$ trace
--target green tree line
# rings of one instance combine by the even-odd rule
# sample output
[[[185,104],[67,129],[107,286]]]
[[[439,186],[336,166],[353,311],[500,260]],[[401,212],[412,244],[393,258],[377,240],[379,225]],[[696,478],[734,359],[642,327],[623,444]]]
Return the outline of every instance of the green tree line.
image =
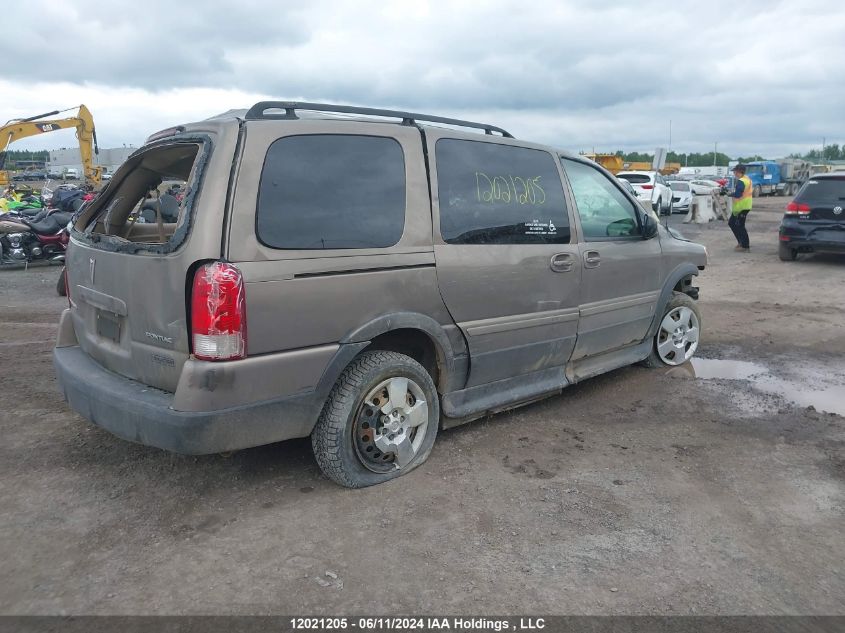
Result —
[[[845,160],[845,143],[841,146],[837,143],[826,145],[822,150],[816,149],[811,150],[802,155],[800,154],[791,154],[790,157],[797,158],[803,158],[815,162],[819,162],[837,160]]]
[[[5,162],[4,169],[16,170],[18,161],[36,161],[47,162],[49,155],[49,151],[45,150],[7,150],[5,153]]]
[[[667,153],[667,162],[672,163],[678,163],[683,166],[696,167],[703,167],[715,165],[727,166],[731,160],[735,160],[725,154],[717,151],[714,162],[714,152],[700,153],[679,153],[671,151]],[[652,162],[654,154],[635,152],[626,153],[620,150],[614,153],[625,161],[630,162]],[[740,162],[745,162],[757,160],[766,160],[763,156],[755,155],[757,156],[740,157],[736,159]]]
[[[733,159],[726,154],[718,152],[715,156],[714,164],[714,152],[698,153],[678,153],[669,151],[667,157],[667,162],[679,163],[684,166],[697,167],[711,166],[715,164],[725,166],[732,160],[736,160],[740,163],[754,161],[768,160],[770,159],[759,155],[737,157]],[[816,163],[837,160],[845,160],[845,144],[834,143],[824,146],[823,150],[819,149],[813,149],[803,153],[793,153],[788,157],[804,159]],[[652,162],[653,154],[637,152],[630,152],[626,153],[621,150],[618,150],[614,153],[629,162]]]

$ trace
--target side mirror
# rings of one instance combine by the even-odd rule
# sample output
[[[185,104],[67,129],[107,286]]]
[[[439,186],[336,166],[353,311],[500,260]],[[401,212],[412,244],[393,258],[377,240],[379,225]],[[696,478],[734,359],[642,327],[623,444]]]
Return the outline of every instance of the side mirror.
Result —
[[[658,232],[658,222],[652,215],[644,211],[641,215],[641,222],[643,239],[650,239],[656,236]]]

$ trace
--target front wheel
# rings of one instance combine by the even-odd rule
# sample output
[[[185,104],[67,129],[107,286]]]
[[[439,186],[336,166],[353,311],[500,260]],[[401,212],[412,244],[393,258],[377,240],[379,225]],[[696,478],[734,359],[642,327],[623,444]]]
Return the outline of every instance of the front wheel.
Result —
[[[752,197],[755,198],[760,197],[761,193],[761,186],[759,185],[755,185],[752,190]]]
[[[322,473],[337,483],[348,488],[359,488],[378,484],[406,473],[426,460],[433,447],[439,421],[439,400],[432,378],[422,366],[410,357],[394,352],[374,351],[361,354],[344,371],[333,387],[311,436],[315,456]]]
[[[665,307],[657,332],[654,337],[651,352],[644,362],[647,367],[675,366],[681,364],[691,359],[698,347],[701,327],[701,317],[699,309],[695,301],[686,294],[679,292],[674,292],[672,297]]]

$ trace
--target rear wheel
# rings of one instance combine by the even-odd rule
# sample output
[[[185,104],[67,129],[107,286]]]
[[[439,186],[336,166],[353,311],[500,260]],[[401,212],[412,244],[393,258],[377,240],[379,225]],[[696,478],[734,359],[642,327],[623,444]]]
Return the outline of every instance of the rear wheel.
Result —
[[[792,248],[786,244],[780,243],[778,252],[780,261],[794,261],[797,259],[798,253],[797,249]]]
[[[397,477],[411,470],[426,460],[434,444],[439,420],[438,396],[432,378],[422,366],[410,357],[394,352],[374,351],[361,354],[343,372],[331,392],[311,436],[315,457],[323,473],[338,484],[352,488],[371,486]]]
[[[665,307],[658,329],[653,341],[651,352],[642,364],[652,368],[679,365],[687,361],[694,355],[699,343],[701,324],[701,316],[696,302],[686,294],[679,292],[674,292],[672,297]]]

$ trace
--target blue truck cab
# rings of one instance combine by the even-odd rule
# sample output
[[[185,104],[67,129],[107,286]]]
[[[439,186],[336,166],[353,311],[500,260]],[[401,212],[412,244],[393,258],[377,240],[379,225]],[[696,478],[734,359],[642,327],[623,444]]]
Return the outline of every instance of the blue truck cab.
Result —
[[[784,180],[782,176],[780,163],[773,161],[754,161],[746,164],[747,166],[746,176],[750,179],[755,190],[755,195],[763,194],[764,195],[778,193],[784,189]]]

